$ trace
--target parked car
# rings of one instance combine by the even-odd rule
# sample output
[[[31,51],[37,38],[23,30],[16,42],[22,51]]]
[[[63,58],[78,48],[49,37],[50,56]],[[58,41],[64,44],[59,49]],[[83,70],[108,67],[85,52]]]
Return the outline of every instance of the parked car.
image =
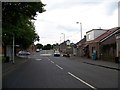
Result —
[[[63,57],[70,57],[70,54],[63,54]]]
[[[42,49],[39,50],[42,51]]]
[[[30,55],[30,52],[29,52],[25,50],[22,50],[18,52],[18,55]]]
[[[36,52],[39,52],[40,50],[41,49],[36,49]]]
[[[54,56],[58,56],[59,57],[60,56],[60,52],[59,51],[55,51],[54,54]]]

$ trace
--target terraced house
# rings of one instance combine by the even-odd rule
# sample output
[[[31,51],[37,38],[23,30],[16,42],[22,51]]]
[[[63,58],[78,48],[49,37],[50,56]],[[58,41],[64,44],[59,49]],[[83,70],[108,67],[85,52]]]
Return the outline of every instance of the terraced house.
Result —
[[[86,42],[87,45],[88,43],[89,48],[88,49],[90,57],[92,57],[93,52],[97,53],[96,54],[96,59],[106,60],[109,61],[113,61],[114,62],[115,61],[116,53],[116,37],[115,36],[117,32],[118,32],[120,28],[118,27],[116,27],[111,29],[107,29],[106,28],[105,33],[102,34],[97,37],[93,40],[89,41]]]
[[[117,52],[117,58],[118,56],[120,60],[120,29],[116,34],[116,40],[117,50],[116,54]]]
[[[93,29],[87,32],[86,33],[86,40],[82,41],[84,40],[82,40],[77,43],[76,44],[77,56],[83,56],[88,58],[92,58],[93,60],[93,54],[94,56],[94,60],[99,59],[99,60],[103,60],[115,62],[115,58],[118,57],[120,57],[120,27],[113,27],[115,28],[107,29]]]

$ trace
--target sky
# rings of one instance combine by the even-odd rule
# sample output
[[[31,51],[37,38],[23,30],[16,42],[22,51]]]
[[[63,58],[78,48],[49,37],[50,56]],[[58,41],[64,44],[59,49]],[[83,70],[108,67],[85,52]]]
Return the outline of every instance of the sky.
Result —
[[[46,9],[46,12],[40,13],[39,12],[34,23],[36,31],[40,37],[40,41],[34,43],[40,43],[44,45],[49,44],[63,43],[64,39],[67,40],[69,39],[71,43],[76,43],[81,40],[81,27],[82,29],[82,38],[83,38],[87,31],[94,29],[100,29],[98,28],[104,29],[108,29],[116,27],[118,27],[118,1],[120,0],[40,0],[47,6],[43,7]],[[78,24],[75,22],[79,22]],[[65,39],[64,37],[65,35]]]

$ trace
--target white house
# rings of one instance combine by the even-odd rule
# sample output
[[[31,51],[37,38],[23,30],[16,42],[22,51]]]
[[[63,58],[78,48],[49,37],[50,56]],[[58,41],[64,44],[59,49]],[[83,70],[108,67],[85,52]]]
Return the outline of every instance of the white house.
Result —
[[[90,41],[93,40],[99,36],[106,32],[106,30],[104,29],[93,29],[87,32],[86,33],[86,41]]]

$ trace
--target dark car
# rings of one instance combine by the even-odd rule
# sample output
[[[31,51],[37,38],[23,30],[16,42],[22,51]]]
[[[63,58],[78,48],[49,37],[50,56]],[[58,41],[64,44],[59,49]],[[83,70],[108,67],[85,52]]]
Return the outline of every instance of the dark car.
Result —
[[[59,51],[55,51],[54,54],[54,56],[58,56],[59,57],[60,56],[60,52]]]
[[[63,57],[70,57],[70,54],[63,54]]]

